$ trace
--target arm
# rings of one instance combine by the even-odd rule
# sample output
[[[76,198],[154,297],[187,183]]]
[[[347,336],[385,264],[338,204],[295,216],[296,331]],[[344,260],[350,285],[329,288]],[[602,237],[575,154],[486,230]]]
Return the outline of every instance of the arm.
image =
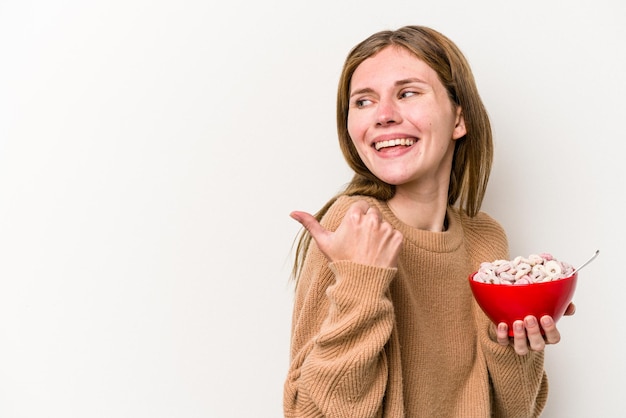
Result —
[[[394,325],[394,313],[387,289],[396,273],[396,262],[403,236],[383,220],[379,212],[361,200],[350,206],[335,232],[326,231],[311,215],[300,212],[292,214],[312,235],[314,242],[307,254],[298,285],[293,320],[291,362],[284,393],[284,407],[286,417],[379,417],[387,383],[387,362],[385,348]]]
[[[478,333],[478,345],[484,359],[489,377],[492,417],[518,417],[523,418],[538,417],[545,406],[548,394],[548,383],[544,368],[544,351],[527,350],[526,331],[521,331],[525,336],[518,335],[517,340],[509,339],[505,324],[500,324],[497,330],[475,301],[473,307]],[[509,258],[508,241],[504,229],[492,218],[482,212],[475,218],[466,220],[467,229],[468,247],[473,249],[473,259],[477,266],[483,261]],[[535,333],[529,331],[531,336]]]
[[[538,417],[545,406],[548,394],[548,382],[544,367],[544,351],[530,351],[523,355],[519,355],[512,344],[504,346],[498,343],[496,334],[493,324],[484,316],[479,334],[479,343],[484,356],[489,375],[492,392],[492,412],[494,417]]]
[[[291,362],[284,393],[285,417],[375,417],[381,409],[387,381],[387,364],[384,347],[388,340],[394,324],[393,306],[387,296],[387,289],[395,273],[395,269],[384,269],[359,265],[348,262],[338,262],[330,265],[329,269],[337,279],[324,292],[325,272],[319,277],[301,278],[313,280],[305,293],[298,293],[292,335]]]

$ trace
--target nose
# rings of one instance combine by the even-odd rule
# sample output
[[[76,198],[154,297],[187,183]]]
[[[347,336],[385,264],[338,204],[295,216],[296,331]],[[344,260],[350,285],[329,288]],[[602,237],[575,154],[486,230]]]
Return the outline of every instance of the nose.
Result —
[[[401,117],[398,111],[396,104],[393,100],[387,99],[385,100],[381,99],[378,105],[376,117],[376,126],[385,126],[398,123],[401,121]]]

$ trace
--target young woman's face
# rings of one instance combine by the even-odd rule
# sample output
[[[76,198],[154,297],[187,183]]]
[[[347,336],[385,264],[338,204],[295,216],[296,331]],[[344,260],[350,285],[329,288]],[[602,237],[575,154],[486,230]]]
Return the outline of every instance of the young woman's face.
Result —
[[[396,47],[388,47],[361,63],[354,72],[351,80],[348,119],[348,131],[361,159],[371,172],[384,182],[401,187],[447,187],[451,169],[455,140],[465,135],[466,131],[460,108],[453,106],[444,87],[433,69],[405,49]]]

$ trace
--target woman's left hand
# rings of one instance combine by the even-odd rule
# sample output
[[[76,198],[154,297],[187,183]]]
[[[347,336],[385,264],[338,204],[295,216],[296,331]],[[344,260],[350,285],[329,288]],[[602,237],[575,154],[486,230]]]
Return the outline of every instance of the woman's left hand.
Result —
[[[498,343],[505,346],[512,345],[518,355],[525,355],[530,351],[542,351],[547,344],[557,344],[560,340],[560,334],[552,317],[548,315],[541,317],[539,322],[536,317],[530,315],[521,320],[513,322],[513,337],[508,337],[508,327],[506,323],[500,323],[497,328],[496,334]],[[575,311],[575,305],[571,302],[564,315],[573,315]],[[542,335],[541,330],[542,329],[546,335]]]

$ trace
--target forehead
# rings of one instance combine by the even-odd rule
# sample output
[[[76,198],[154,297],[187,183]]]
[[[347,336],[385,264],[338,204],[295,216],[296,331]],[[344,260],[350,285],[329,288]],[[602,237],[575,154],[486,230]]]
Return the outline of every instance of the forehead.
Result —
[[[427,83],[433,84],[439,81],[436,73],[428,64],[406,49],[401,47],[390,46],[383,49],[374,55],[364,60],[355,70],[352,76],[351,90],[356,88],[360,88],[366,85],[388,82],[394,83],[399,80],[413,78],[415,78]]]

